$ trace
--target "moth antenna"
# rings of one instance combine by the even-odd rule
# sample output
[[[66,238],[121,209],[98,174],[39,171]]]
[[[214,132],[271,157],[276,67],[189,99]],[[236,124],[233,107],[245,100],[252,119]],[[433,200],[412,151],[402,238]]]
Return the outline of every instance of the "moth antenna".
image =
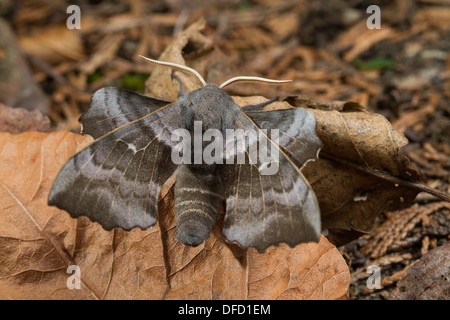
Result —
[[[233,83],[238,82],[255,82],[271,84],[282,84],[287,83],[293,81],[291,80],[276,80],[258,77],[250,76],[238,76],[230,79],[226,81],[219,86],[219,88],[223,88]]]
[[[167,66],[172,68],[189,74],[196,77],[202,84],[203,86],[207,86],[205,81],[197,71],[193,69],[186,66],[185,66],[170,62],[155,60],[140,55],[138,56],[150,62],[158,65]]]

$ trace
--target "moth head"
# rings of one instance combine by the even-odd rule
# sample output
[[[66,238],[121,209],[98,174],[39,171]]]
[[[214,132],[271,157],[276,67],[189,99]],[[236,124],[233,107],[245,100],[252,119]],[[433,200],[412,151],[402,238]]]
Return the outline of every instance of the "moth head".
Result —
[[[259,77],[249,76],[238,76],[230,79],[217,86],[221,89],[225,88],[225,87],[238,82],[254,82],[268,84],[282,84],[287,83],[293,80],[276,80]],[[206,82],[197,71],[189,67],[170,62],[156,60],[145,57],[140,55],[140,57],[150,62],[158,65],[170,67],[179,71],[184,72],[193,76],[201,83],[203,87],[207,86]]]

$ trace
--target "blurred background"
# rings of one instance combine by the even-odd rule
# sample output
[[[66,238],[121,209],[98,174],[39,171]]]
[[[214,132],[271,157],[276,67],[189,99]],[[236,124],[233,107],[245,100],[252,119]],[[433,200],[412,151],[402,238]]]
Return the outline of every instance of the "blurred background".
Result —
[[[280,1],[258,0],[251,1],[221,0],[206,1],[194,0],[130,0],[100,1],[0,0],[0,131],[18,132],[32,128],[40,131],[65,130],[80,132],[78,117],[88,109],[92,93],[102,87],[112,85],[143,93],[146,81],[153,67],[137,56],[142,55],[156,59],[179,33],[200,18],[205,18],[204,38],[189,42],[182,50],[187,63],[205,54],[209,59],[200,70],[208,82],[219,83],[233,76],[248,75],[295,80],[288,85],[263,88],[250,85],[230,87],[230,93],[236,95],[262,95],[269,98],[279,95],[301,95],[317,101],[354,101],[386,117],[396,130],[404,134],[411,142],[403,150],[422,174],[428,186],[450,192],[450,104],[450,0],[411,0],[377,1],[352,0]],[[427,230],[418,224],[408,229],[405,235],[406,246],[397,250],[396,259],[387,259],[383,267],[384,274],[393,275],[391,283],[386,282],[382,290],[372,291],[366,289],[361,267],[376,258],[358,250],[370,240],[371,234],[340,249],[349,264],[352,274],[351,298],[384,298],[396,280],[395,275],[431,248],[448,242],[450,227],[449,209],[442,208],[431,212],[428,216],[437,215],[439,230]],[[3,119],[14,114],[18,122],[26,118],[17,112],[22,108],[34,114],[33,123],[18,129],[8,129]],[[371,14],[365,12],[371,4],[381,8],[381,30],[368,29],[366,23]],[[69,5],[78,5],[81,13],[80,29],[69,29],[66,22],[72,13],[65,12]],[[427,194],[419,194],[413,206],[425,205],[435,200]],[[389,217],[390,213],[380,218],[379,224]]]

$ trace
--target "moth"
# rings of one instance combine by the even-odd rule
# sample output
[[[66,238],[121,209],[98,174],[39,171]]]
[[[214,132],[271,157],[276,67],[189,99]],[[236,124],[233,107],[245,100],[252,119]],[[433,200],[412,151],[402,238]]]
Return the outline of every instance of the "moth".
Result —
[[[283,83],[287,81],[243,76],[233,78],[220,85],[209,84],[194,70],[185,66],[141,57],[151,62],[190,74],[200,81],[203,86],[186,94],[179,77],[174,77],[180,84],[179,96],[175,102],[166,101],[111,87],[101,89],[94,93],[90,109],[78,119],[82,125],[82,133],[94,137],[94,142],[70,158],[57,175],[49,195],[48,203],[66,211],[73,217],[86,216],[108,230],[118,227],[127,230],[138,227],[144,229],[154,226],[158,217],[158,200],[162,185],[175,174],[174,201],[177,233],[176,240],[186,245],[197,246],[206,240],[213,229],[220,214],[221,204],[226,204],[222,232],[227,241],[245,248],[252,247],[263,253],[269,246],[286,243],[292,247],[302,242],[318,241],[321,231],[320,212],[316,196],[300,170],[306,162],[317,157],[322,143],[316,134],[316,123],[313,114],[304,108],[294,108],[282,110],[262,110],[265,106],[276,99],[240,108],[223,89],[228,85],[241,82]],[[180,141],[173,138],[173,133],[180,129],[191,134],[196,130],[203,134],[211,130],[225,135],[230,129],[255,132],[244,139],[224,140],[223,152],[214,155],[224,160],[215,163],[197,162],[174,163],[173,154],[180,151]],[[266,150],[276,150],[279,156],[270,163],[251,156],[250,149],[267,144]],[[192,147],[180,153],[193,152],[187,157],[191,160],[209,144],[203,140],[199,151]],[[269,130],[278,130],[278,142],[269,137]],[[264,169],[272,165],[277,169],[270,174],[263,174]]]

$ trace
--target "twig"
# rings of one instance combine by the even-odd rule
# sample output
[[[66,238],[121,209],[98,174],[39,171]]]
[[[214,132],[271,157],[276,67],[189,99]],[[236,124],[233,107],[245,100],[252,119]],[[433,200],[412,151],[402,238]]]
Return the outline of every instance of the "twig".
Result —
[[[430,187],[423,183],[410,181],[390,175],[381,171],[377,171],[362,165],[356,164],[344,159],[338,158],[326,152],[321,151],[319,156],[336,162],[350,166],[354,168],[359,171],[375,176],[383,180],[406,187],[420,191],[423,191],[433,195],[440,199],[445,201],[450,202],[450,195],[443,192]]]

